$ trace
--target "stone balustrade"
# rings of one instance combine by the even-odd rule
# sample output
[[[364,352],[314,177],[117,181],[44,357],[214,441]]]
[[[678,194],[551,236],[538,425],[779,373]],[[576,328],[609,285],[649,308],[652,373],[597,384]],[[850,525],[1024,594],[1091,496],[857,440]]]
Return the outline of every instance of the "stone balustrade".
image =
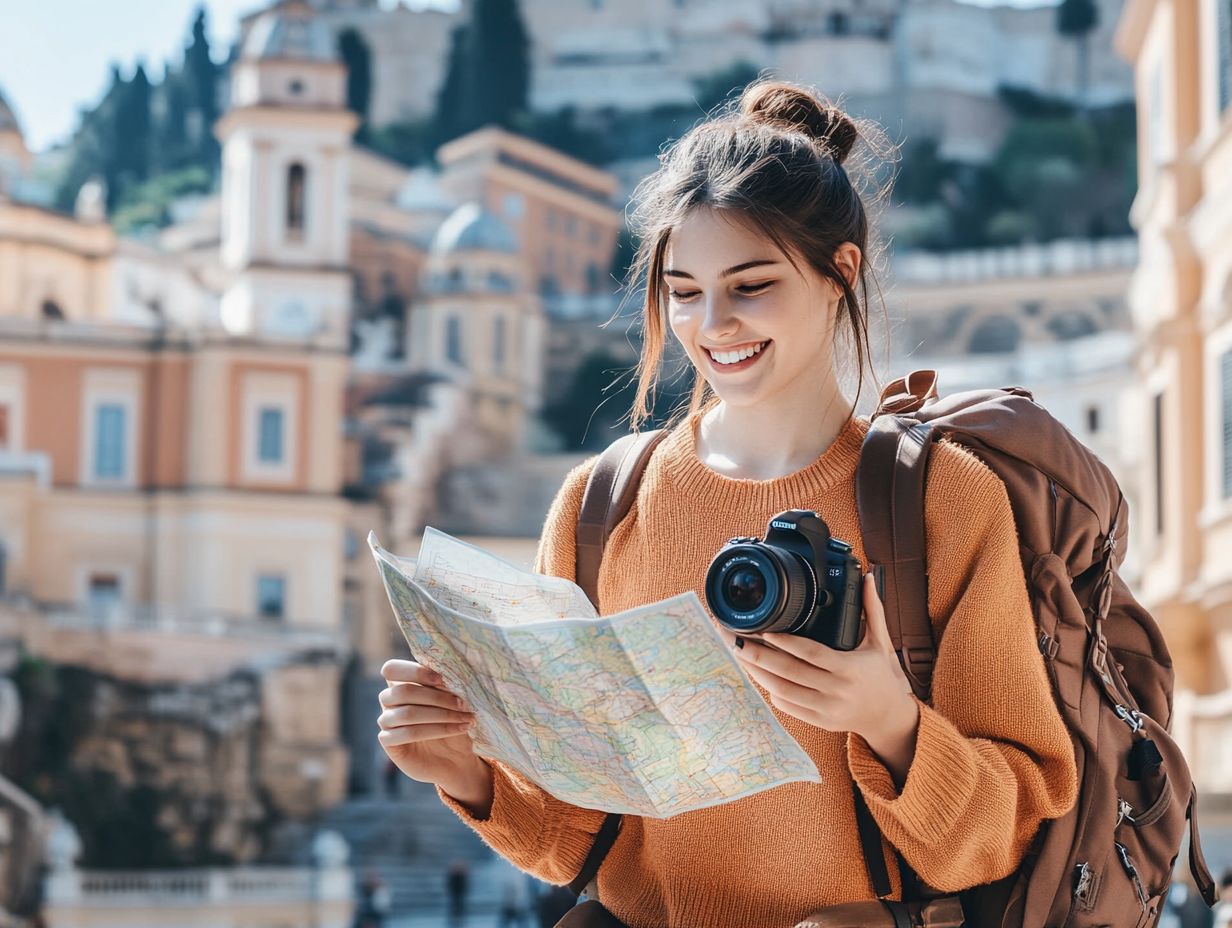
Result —
[[[1070,275],[1099,271],[1132,270],[1138,262],[1138,239],[1129,238],[1060,240],[1044,244],[1031,244],[950,252],[942,254],[909,251],[898,254],[891,263],[891,278],[899,284],[927,284]]]

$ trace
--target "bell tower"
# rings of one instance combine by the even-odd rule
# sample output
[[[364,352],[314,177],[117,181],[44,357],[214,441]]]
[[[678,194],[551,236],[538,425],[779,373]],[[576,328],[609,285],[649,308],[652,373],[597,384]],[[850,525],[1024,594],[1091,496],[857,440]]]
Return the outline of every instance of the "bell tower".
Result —
[[[337,348],[346,346],[350,303],[348,185],[350,140],[359,120],[345,104],[346,71],[336,54],[330,31],[305,0],[281,0],[253,21],[232,74],[232,105],[214,128],[223,150],[221,261],[232,277],[221,303],[222,325],[233,334],[314,340]]]

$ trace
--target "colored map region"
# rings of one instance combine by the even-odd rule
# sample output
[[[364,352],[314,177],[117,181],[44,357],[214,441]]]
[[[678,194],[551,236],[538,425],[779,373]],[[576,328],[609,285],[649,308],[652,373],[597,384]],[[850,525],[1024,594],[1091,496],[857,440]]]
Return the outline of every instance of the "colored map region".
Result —
[[[561,800],[586,808],[661,818],[726,802],[788,782],[821,780],[813,762],[781,725],[734,660],[693,592],[607,617],[599,617],[582,590],[570,581],[524,571],[492,554],[429,527],[416,560],[400,558],[382,549],[373,534],[368,537],[398,622],[416,659],[437,672],[476,711],[477,723],[472,733],[479,754],[504,762]]]

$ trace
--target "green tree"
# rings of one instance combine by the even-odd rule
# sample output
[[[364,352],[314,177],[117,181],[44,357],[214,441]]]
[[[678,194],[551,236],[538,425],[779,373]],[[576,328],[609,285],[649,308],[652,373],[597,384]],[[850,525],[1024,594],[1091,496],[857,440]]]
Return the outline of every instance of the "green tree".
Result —
[[[81,110],[79,125],[71,145],[71,151],[54,197],[56,208],[71,212],[81,185],[99,175],[107,186],[107,207],[112,208],[118,200],[119,148],[116,130],[116,116],[128,86],[121,74],[118,64],[112,63],[109,87],[101,100],[91,109]]]
[[[368,124],[371,92],[371,56],[369,46],[359,31],[353,28],[348,28],[341,33],[338,41],[339,53],[347,69],[347,81],[346,92],[347,106],[360,117],[360,124],[356,132],[356,138],[363,141],[371,130]]]
[[[115,167],[113,203],[122,199],[127,189],[146,180],[150,172],[151,122],[151,86],[143,66],[139,62],[132,78],[119,96],[115,113],[114,136],[116,143],[114,153]]]
[[[1094,130],[1087,122],[1076,119],[1030,119],[1019,121],[1011,127],[990,167],[1012,199],[1030,219],[1043,241],[1063,235],[1085,235],[1088,231],[1089,200],[1087,194],[1097,170],[1097,143]]]
[[[516,0],[474,0],[469,21],[453,31],[445,76],[437,99],[436,122],[441,143],[490,123],[512,128],[520,114],[526,113],[530,79],[529,40]]]
[[[188,122],[190,97],[181,71],[173,69],[169,62],[165,70],[165,78],[158,88],[157,94],[160,99],[160,114],[155,124],[154,134],[157,140],[152,154],[155,171],[175,170],[191,162],[193,153],[190,149]]]
[[[1062,35],[1075,41],[1078,57],[1078,93],[1080,104],[1087,105],[1089,85],[1089,38],[1099,22],[1099,12],[1095,0],[1063,0],[1057,7],[1056,29]]]
[[[185,51],[184,70],[191,108],[200,116],[195,123],[195,136],[190,140],[196,149],[196,160],[210,167],[211,172],[217,172],[220,158],[219,145],[213,134],[213,127],[219,116],[218,93],[219,69],[212,59],[206,30],[207,26],[205,6],[198,6],[192,27],[190,41]]]
[[[436,136],[441,142],[463,134],[459,127],[462,123],[464,73],[466,66],[466,25],[453,27],[451,33],[445,73],[437,93],[434,122]]]

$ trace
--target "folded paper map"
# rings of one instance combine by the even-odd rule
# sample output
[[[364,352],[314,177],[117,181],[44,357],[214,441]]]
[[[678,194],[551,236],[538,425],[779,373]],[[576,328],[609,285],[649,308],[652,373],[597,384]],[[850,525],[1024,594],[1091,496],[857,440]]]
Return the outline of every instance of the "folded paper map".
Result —
[[[607,617],[599,617],[582,590],[570,581],[527,572],[479,548],[428,527],[417,559],[400,558],[382,549],[373,533],[368,537],[396,617],[416,660],[441,674],[447,687],[465,700],[478,717],[472,734],[478,754],[503,762],[563,801],[586,808],[660,818],[715,805],[792,781],[821,781],[816,766],[780,723],[736,663],[693,592]]]

